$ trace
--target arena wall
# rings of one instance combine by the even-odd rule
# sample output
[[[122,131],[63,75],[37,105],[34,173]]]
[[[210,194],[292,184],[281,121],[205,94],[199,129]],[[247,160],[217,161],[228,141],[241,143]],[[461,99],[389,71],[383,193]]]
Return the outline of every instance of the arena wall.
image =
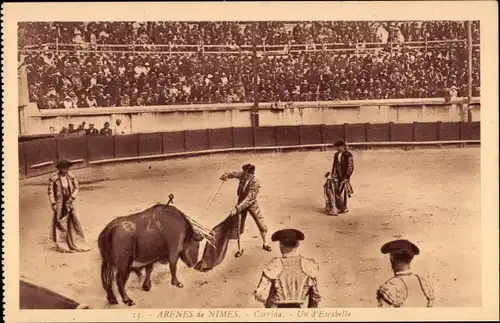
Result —
[[[439,122],[379,123],[361,123],[293,125],[250,127],[229,127],[188,130],[175,130],[164,132],[153,132],[108,136],[56,136],[19,142],[19,178],[36,176],[53,171],[57,162],[62,159],[70,159],[77,168],[89,167],[106,163],[134,161],[153,159],[163,159],[224,152],[274,150],[316,148],[323,149],[330,146],[337,140],[345,140],[352,148],[361,147],[385,146],[444,145],[448,144],[459,145],[480,143],[480,122]]]
[[[252,104],[219,104],[134,107],[124,107],[59,110],[39,110],[35,104],[31,103],[20,108],[20,135],[34,135],[49,134],[52,126],[56,132],[72,123],[76,126],[83,122],[95,124],[96,128],[101,128],[106,121],[114,124],[115,119],[121,119],[127,133],[147,133],[210,129],[229,127],[238,128],[250,127]],[[469,117],[465,111],[467,107],[467,99],[457,98],[450,101],[442,99],[403,99],[320,102],[296,102],[281,109],[273,109],[269,103],[259,104],[259,118],[260,126],[332,125],[372,123],[389,123],[402,124],[416,122],[454,122],[469,121]],[[480,121],[480,102],[478,97],[472,100],[471,121],[476,122]]]

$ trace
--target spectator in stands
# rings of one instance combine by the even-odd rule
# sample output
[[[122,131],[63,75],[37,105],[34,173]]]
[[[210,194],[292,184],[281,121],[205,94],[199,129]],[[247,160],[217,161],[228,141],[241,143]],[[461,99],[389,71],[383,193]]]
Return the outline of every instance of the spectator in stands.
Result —
[[[57,102],[57,95],[53,93],[52,93],[48,95],[47,94],[47,98],[46,105],[48,109],[57,109],[59,106]]]
[[[120,102],[120,106],[122,107],[126,107],[131,105],[131,101],[130,98],[127,93],[124,93],[122,97],[121,95]],[[127,87],[127,84],[126,85]]]
[[[67,109],[69,109],[76,108],[70,96],[66,96],[62,102],[60,104],[60,108]]]
[[[71,99],[73,108],[78,108],[78,102],[79,100],[75,92],[73,91],[71,91],[69,95],[70,99]]]
[[[89,103],[87,99],[87,96],[85,92],[82,92],[78,101],[78,108],[88,108],[90,107]]]
[[[87,99],[87,103],[89,107],[96,107],[98,106],[94,94],[91,93]]]
[[[110,106],[106,95],[104,93],[103,89],[101,88],[95,99],[96,106],[99,107],[108,107]]]

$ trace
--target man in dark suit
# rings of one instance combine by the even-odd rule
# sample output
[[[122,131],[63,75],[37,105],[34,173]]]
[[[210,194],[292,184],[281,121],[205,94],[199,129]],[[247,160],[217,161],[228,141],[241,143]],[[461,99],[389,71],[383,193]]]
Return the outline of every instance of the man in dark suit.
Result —
[[[325,175],[327,179],[324,185],[325,199],[326,201],[325,214],[337,216],[340,213],[347,213],[348,211],[347,202],[353,193],[352,187],[350,183],[350,179],[354,170],[353,154],[347,149],[346,143],[342,141],[338,141],[334,145],[337,151],[334,156],[332,170]]]
[[[104,126],[105,127],[100,130],[100,134],[106,136],[112,136],[113,132],[112,134],[112,129],[110,128],[110,124],[109,122],[105,122]]]
[[[95,136],[99,134],[99,130],[95,128],[94,129],[94,124],[90,123],[92,124],[89,124],[89,128],[86,130],[86,134],[91,136]]]

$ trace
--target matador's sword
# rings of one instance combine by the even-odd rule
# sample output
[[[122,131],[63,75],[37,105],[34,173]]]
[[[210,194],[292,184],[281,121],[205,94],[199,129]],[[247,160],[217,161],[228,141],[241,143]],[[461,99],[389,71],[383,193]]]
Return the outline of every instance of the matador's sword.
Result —
[[[203,216],[204,216],[210,207],[218,193],[223,185],[225,181],[221,180],[221,183],[219,187],[210,201],[203,214]]]

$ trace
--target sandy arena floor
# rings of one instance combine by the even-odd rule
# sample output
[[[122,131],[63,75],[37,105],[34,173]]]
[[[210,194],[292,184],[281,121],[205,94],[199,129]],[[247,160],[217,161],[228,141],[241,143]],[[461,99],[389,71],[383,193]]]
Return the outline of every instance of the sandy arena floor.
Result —
[[[213,227],[226,216],[236,202],[236,180],[225,183],[206,216],[201,215],[220,183],[218,179],[223,172],[239,170],[243,163],[255,163],[262,186],[259,200],[271,232],[284,227],[294,227],[303,231],[307,237],[301,248],[302,255],[316,259],[321,267],[320,286],[323,298],[322,307],[376,307],[375,290],[392,275],[388,258],[379,252],[382,244],[394,238],[408,238],[420,246],[421,254],[414,259],[413,269],[430,277],[437,295],[436,306],[477,306],[481,305],[480,212],[480,148],[451,149],[354,151],[356,167],[352,182],[355,193],[350,202],[350,226],[345,216],[329,217],[322,214],[324,203],[322,187],[325,173],[331,166],[332,152],[315,151],[274,154],[243,155],[218,155],[154,162],[136,163],[75,170],[83,188],[75,204],[90,244],[95,246],[94,250],[80,254],[60,254],[52,251],[48,240],[51,216],[46,190],[47,176],[24,180],[20,185],[20,261],[21,275],[39,282],[95,308],[109,308],[100,281],[100,258],[96,242],[98,234],[112,218],[146,208],[160,201],[166,202],[170,193],[174,193],[176,206],[208,227]],[[153,273],[153,286],[150,292],[143,292],[135,275],[131,275],[128,284],[129,295],[136,303],[138,308],[238,307],[249,308],[263,306],[253,299],[252,292],[259,280],[261,268],[271,259],[279,255],[278,245],[274,245],[271,253],[263,251],[257,228],[250,218],[243,239],[245,253],[243,258],[235,259],[236,241],[231,244],[225,262],[211,272],[200,273],[179,264],[179,277],[186,287],[179,289],[171,286],[168,266],[157,264]],[[126,307],[122,303],[114,308]]]

